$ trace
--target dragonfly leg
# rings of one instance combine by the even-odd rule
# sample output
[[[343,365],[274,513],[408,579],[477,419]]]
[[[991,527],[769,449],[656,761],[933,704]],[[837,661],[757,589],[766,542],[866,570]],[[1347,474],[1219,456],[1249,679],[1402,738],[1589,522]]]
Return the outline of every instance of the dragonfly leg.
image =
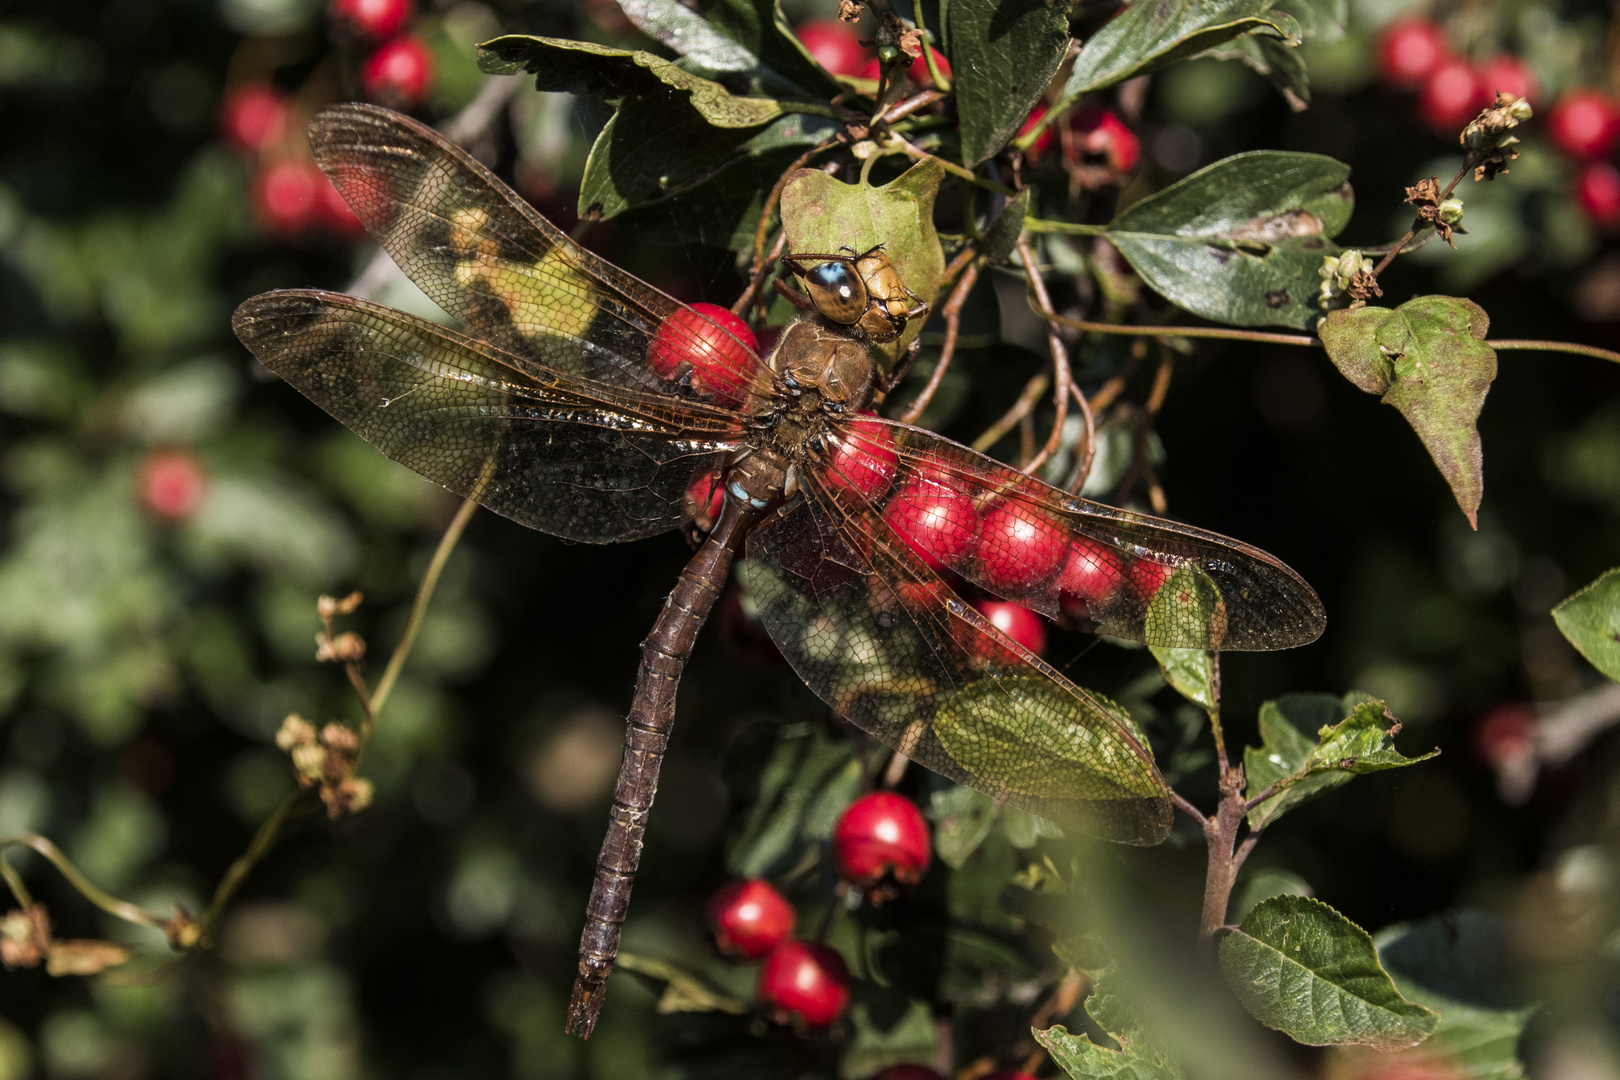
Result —
[[[578,973],[571,997],[566,1032],[588,1038],[596,1025],[619,944],[620,931],[628,909],[633,878],[639,864],[645,829],[673,721],[678,682],[703,624],[725,584],[746,517],[751,520],[755,513],[729,497],[714,530],[681,574],[643,646],[635,692],[627,720],[627,738],[610,817],[590,895],[580,946]]]

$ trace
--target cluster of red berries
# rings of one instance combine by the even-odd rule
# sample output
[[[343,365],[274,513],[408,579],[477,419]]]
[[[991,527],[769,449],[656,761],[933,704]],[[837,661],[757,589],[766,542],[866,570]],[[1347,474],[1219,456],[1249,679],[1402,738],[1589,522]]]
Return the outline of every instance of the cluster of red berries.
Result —
[[[768,881],[755,879],[730,883],[713,897],[708,908],[708,925],[717,950],[730,959],[745,961],[763,959],[756,995],[761,1008],[775,1021],[808,1030],[825,1030],[845,1012],[850,1000],[850,974],[840,954],[820,942],[790,939],[796,915],[793,905]],[[868,794],[854,801],[841,816],[832,837],[832,853],[841,880],[860,889],[876,904],[893,898],[920,881],[932,858],[929,828],[916,806],[900,795],[887,791]]]
[[[268,82],[248,82],[229,90],[219,113],[221,133],[230,145],[260,161],[253,188],[254,209],[267,230],[281,236],[325,234],[349,240],[365,234],[364,226],[309,156],[295,127],[297,119],[290,96]],[[412,12],[412,0],[333,0],[330,13],[335,33],[343,41],[368,46],[380,42],[361,66],[360,81],[365,98],[409,110],[422,102],[432,85],[433,61],[427,45],[418,37],[400,33]]]
[[[1378,44],[1378,66],[1384,81],[1397,88],[1418,91],[1419,116],[1439,133],[1453,134],[1503,91],[1539,104],[1540,92],[1533,74],[1519,57],[1501,53],[1479,64],[1452,54],[1442,28],[1419,15],[1392,20],[1382,32]],[[1620,143],[1620,102],[1592,88],[1579,88],[1567,92],[1554,103],[1547,117],[1546,130],[1553,144],[1578,165],[1574,193],[1585,214],[1595,223],[1607,227],[1620,226],[1620,173],[1608,158]]]

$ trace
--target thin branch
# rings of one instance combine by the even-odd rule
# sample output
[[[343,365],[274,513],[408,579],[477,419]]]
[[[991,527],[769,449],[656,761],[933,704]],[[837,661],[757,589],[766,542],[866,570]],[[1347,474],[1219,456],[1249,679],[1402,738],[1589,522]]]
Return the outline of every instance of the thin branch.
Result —
[[[1561,352],[1587,356],[1620,364],[1620,353],[1594,346],[1554,341],[1518,339],[1504,339],[1502,340],[1487,340],[1486,345],[1497,350],[1523,350]]]
[[[1055,315],[1055,310],[1026,235],[1020,235],[1016,248],[1027,273],[1030,290],[1034,297],[1036,311],[1049,320],[1048,337],[1053,370],[1055,414],[1051,434],[1040,452],[1023,466],[1023,471],[1033,474],[1052,456],[1061,444],[1068,409],[1072,379],[1066,346],[1050,321]]]
[[[925,90],[892,106],[880,119],[881,124],[892,124],[928,106],[944,99],[947,95],[937,90]]]
[[[969,262],[940,312],[945,324],[945,334],[939,357],[927,383],[917,397],[898,419],[905,423],[916,423],[938,390],[949,368],[957,346],[962,308],[979,275],[978,264]]]
[[[895,133],[894,141],[903,152],[917,160],[935,160],[949,173],[985,189],[1010,197],[1018,194],[1014,189],[980,176],[974,172],[944,158],[933,155]]]
[[[1068,486],[1071,492],[1078,493],[1085,483],[1093,463],[1096,449],[1094,416],[1090,404],[1077,384],[1071,384],[1071,394],[1083,419],[1084,427],[1084,451],[1079,457],[1078,467],[1075,480]]]
[[[1064,326],[1085,332],[1144,337],[1239,340],[1321,348],[1321,341],[1313,336],[1276,333],[1227,328],[1174,326],[1144,326],[1094,322],[1055,314],[1051,319]]]
[[[1050,380],[1046,372],[1037,372],[1027,383],[1019,397],[1004,415],[993,424],[971,444],[973,449],[985,453],[1003,437],[1015,428],[1023,417],[1029,413],[1036,403],[1044,394]]]
[[[132,923],[163,931],[169,922],[166,918],[154,915],[136,905],[108,894],[93,884],[51,840],[36,833],[22,832],[0,838],[0,849],[13,845],[28,846],[51,862],[74,889],[92,904],[111,915]],[[6,877],[14,892],[21,879],[13,884],[14,871]]]
[[[1243,806],[1243,811],[1246,815],[1267,801],[1279,794],[1293,784],[1284,782],[1289,778],[1283,778],[1269,785],[1252,798],[1246,800]]]
[[[1178,793],[1172,790],[1170,794],[1174,806],[1190,817],[1202,828],[1209,819],[1184,797]]]
[[[222,877],[201,920],[200,946],[206,947],[212,943],[212,932],[226,905],[254,867],[274,845],[282,827],[301,801],[305,801],[314,789],[298,788],[284,797],[258,829],[248,847],[231,865]]]
[[[949,80],[944,77],[937,66],[933,50],[926,39],[932,36],[927,30],[924,19],[921,0],[912,0],[912,11],[915,28],[924,32],[923,57],[932,82],[942,91],[949,91],[951,87]]]

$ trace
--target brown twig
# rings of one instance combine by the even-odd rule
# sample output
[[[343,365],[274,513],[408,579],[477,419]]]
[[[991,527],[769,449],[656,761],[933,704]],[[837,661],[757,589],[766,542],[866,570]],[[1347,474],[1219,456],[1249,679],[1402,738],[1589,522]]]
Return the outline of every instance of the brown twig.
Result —
[[[1031,1018],[1029,1026],[1033,1029],[1045,1029],[1072,1012],[1082,997],[1088,980],[1084,973],[1073,967]],[[1021,1065],[1018,1072],[1026,1076],[1033,1076],[1046,1058],[1047,1051],[1038,1043]]]
[[[1083,419],[1084,425],[1084,448],[1079,457],[1076,476],[1069,487],[1070,492],[1078,493],[1087,479],[1095,457],[1095,423],[1092,408],[1078,385],[1074,383],[1071,387],[1071,394]]]
[[[957,346],[962,308],[979,275],[978,264],[969,262],[940,312],[945,324],[945,334],[939,357],[929,379],[918,396],[899,418],[903,423],[915,423],[926,409],[939,388],[951,363]]]
[[[879,120],[879,124],[892,124],[934,103],[945,99],[947,95],[937,90],[925,90],[890,107]]]
[[[1032,410],[1035,404],[1044,394],[1050,380],[1046,372],[1037,372],[1027,383],[1019,397],[1004,415],[993,424],[972,443],[972,448],[982,453],[986,452],[1017,426],[1020,420]]]
[[[1054,326],[1049,325],[1048,340],[1052,359],[1055,413],[1051,434],[1042,449],[1023,466],[1023,471],[1033,474],[1048,460],[1061,444],[1068,407],[1072,382],[1067,349]],[[1021,235],[1016,248],[1027,274],[1030,291],[1035,300],[1034,309],[1051,323],[1056,314],[1026,235]]]

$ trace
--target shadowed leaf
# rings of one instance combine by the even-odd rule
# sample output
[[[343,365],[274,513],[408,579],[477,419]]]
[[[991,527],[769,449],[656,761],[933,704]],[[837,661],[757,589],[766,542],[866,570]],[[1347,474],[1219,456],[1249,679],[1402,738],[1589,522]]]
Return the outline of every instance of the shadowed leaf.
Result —
[[[954,870],[960,870],[990,832],[996,822],[999,808],[989,796],[968,787],[954,784],[932,793],[929,813],[935,824],[933,843],[935,852],[943,862]]]
[[[1208,711],[1216,707],[1216,668],[1213,654],[1206,650],[1192,649],[1178,649],[1149,646],[1167,683],[1185,697]]]
[[[1006,202],[1002,210],[984,231],[980,249],[987,263],[993,266],[1006,261],[1013,252],[1022,233],[1032,198],[1032,189],[1026,188]]]
[[[1569,597],[1552,610],[1552,615],[1561,632],[1591,664],[1611,680],[1620,681],[1620,567],[1606,572],[1593,582]]]
[[[976,165],[994,155],[1012,138],[1046,88],[1062,62],[1068,43],[1068,7],[1039,0],[954,0],[945,8],[944,31],[961,122],[962,156],[967,165]]]
[[[749,1011],[748,1005],[708,986],[702,979],[667,961],[620,951],[615,961],[616,966],[663,985],[656,1007],[660,1014],[692,1012],[721,1012],[742,1016]]]

